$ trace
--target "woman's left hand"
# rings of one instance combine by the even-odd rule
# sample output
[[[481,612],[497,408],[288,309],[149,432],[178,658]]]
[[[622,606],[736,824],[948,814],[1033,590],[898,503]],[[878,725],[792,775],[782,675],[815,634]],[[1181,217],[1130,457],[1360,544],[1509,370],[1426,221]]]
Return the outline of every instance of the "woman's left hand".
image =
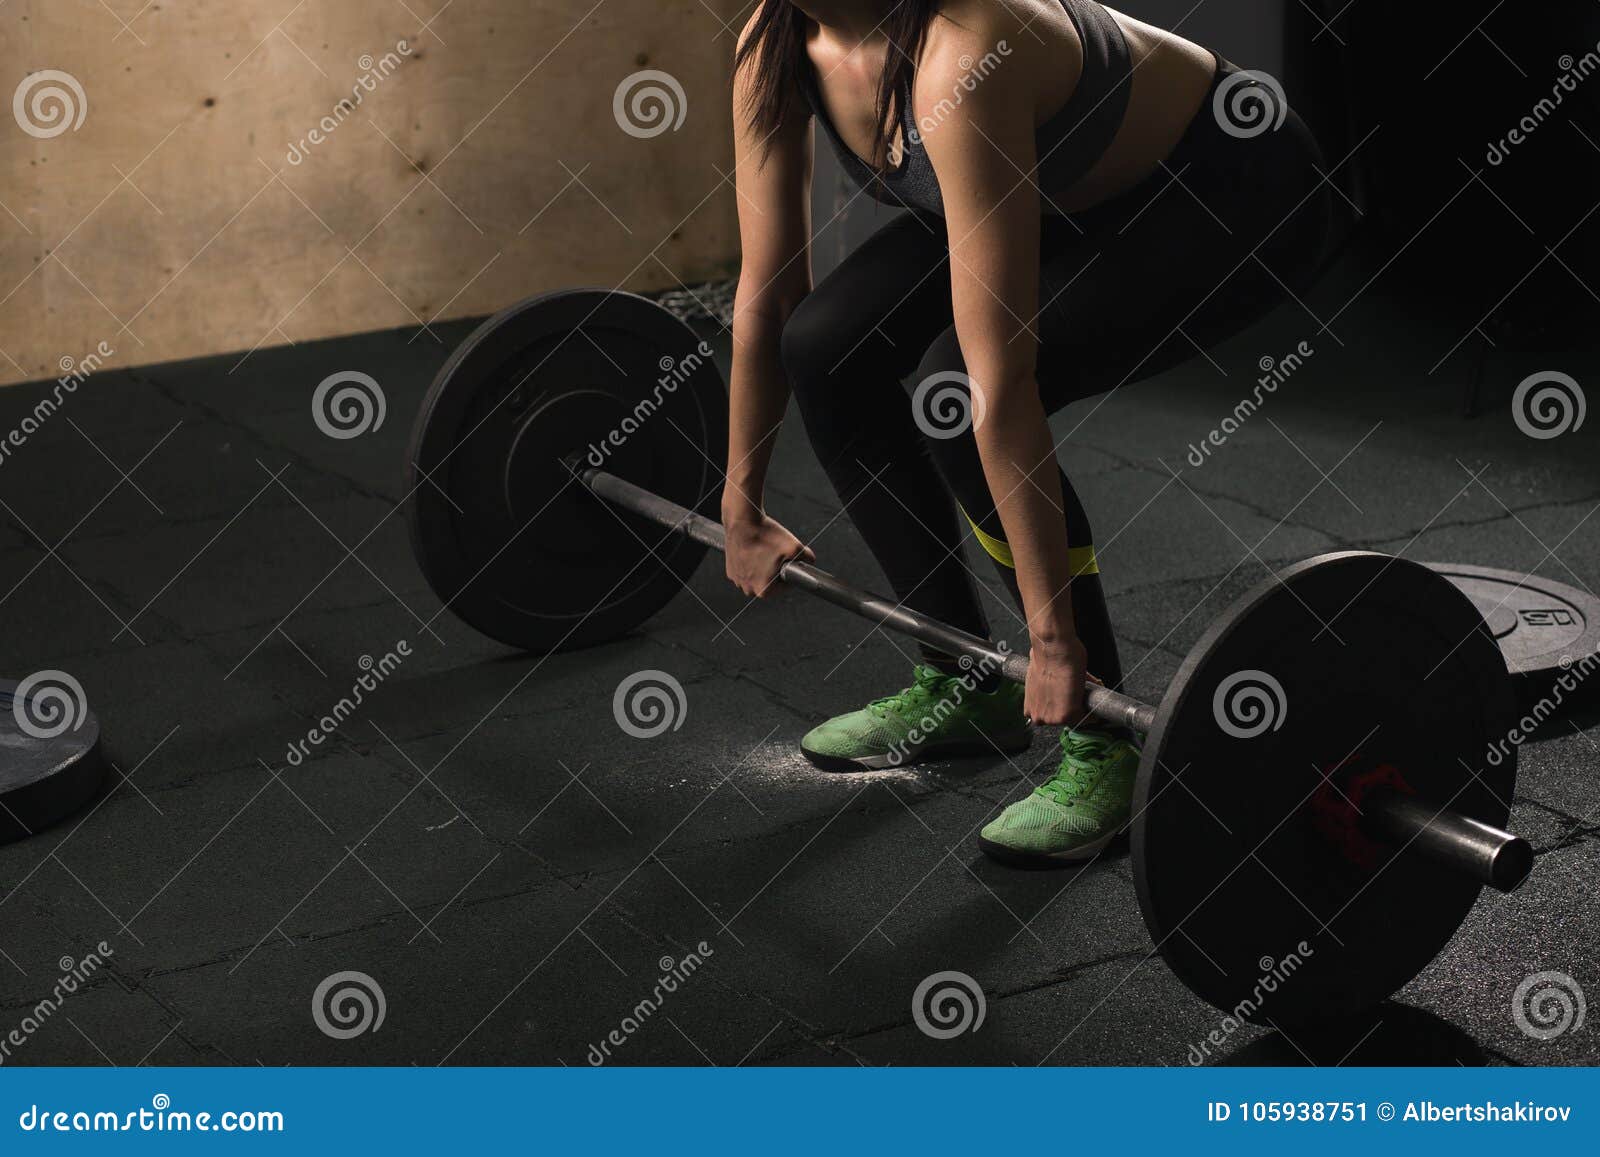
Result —
[[[1077,725],[1086,715],[1087,651],[1076,636],[1057,643],[1045,644],[1034,643],[1030,651],[1024,706],[1025,714],[1036,725]]]

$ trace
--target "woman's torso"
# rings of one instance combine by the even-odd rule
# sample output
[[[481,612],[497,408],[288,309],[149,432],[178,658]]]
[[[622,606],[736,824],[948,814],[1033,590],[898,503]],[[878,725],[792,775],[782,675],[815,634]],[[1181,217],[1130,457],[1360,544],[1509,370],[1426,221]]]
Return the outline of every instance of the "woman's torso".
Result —
[[[976,6],[1003,4],[1021,32],[1005,38],[1009,50],[998,67],[1027,69],[1034,124],[1050,140],[1041,139],[1044,211],[1077,212],[1097,204],[1139,183],[1170,153],[1195,115],[1212,79],[1216,62],[1211,52],[1170,33],[1109,9],[1111,44],[1091,25],[1093,56],[1086,82],[1084,40],[1062,0],[949,0],[942,13],[958,23]],[[859,181],[866,171],[860,161],[875,151],[874,111],[886,45],[870,49],[839,44],[815,29],[806,44],[817,87],[812,100],[827,121],[818,135],[833,135],[847,171]],[[1066,155],[1095,134],[1094,118],[1122,112],[1096,144],[1097,153],[1078,164]],[[913,117],[924,124],[950,94],[928,92],[919,82],[913,93]],[[906,159],[904,119],[891,146],[890,168],[898,171]],[[1053,161],[1064,161],[1071,176],[1066,187],[1048,187]],[[942,18],[935,16],[923,57],[941,51]],[[1075,130],[1057,144],[1057,130]],[[1077,93],[1081,81],[1094,90]],[[1109,87],[1127,81],[1117,92]]]

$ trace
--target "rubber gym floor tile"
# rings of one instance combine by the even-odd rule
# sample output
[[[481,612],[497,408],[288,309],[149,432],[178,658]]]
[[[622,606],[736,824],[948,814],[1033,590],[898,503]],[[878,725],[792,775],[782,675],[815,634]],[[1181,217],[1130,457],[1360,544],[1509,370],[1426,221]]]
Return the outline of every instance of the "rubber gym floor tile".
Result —
[[[1422,1009],[1390,1001],[1370,1014],[1330,1026],[1272,1029],[1237,1021],[1199,1001],[1155,958],[1142,961],[1137,957],[1112,961],[1055,984],[1011,994],[990,994],[981,1027],[945,1040],[930,1038],[911,1024],[841,1042],[841,1046],[873,1063],[916,1064],[1010,1064],[1193,1066],[1473,1066],[1504,1063],[1504,1058],[1455,1026]]]
[[[439,649],[429,641],[414,644],[422,664],[406,662],[375,695],[373,720],[396,742],[440,735],[450,747],[465,740],[468,751],[483,728],[504,729],[527,758],[633,758],[640,743],[617,729],[612,704],[621,683],[643,672],[661,671],[687,686],[711,674],[709,667],[696,656],[645,637],[635,637],[551,659],[503,649],[470,660],[457,648]],[[371,733],[359,719],[351,733],[355,741],[382,752],[389,741]],[[460,666],[452,666],[443,651],[460,660]],[[312,708],[320,715],[329,704]]]
[[[1521,785],[1519,781],[1519,795],[1514,802],[1507,828],[1528,840],[1537,853],[1551,851],[1580,841],[1600,828],[1600,821],[1585,825],[1579,820],[1531,799],[1521,793]]]
[[[333,439],[318,426],[311,408],[261,415],[251,420],[251,429],[280,452],[310,464],[314,469],[366,492],[397,501],[404,497],[403,471],[411,418],[420,404],[421,396],[386,414],[382,424],[354,438]]]
[[[29,888],[41,872],[60,872],[45,850],[36,847],[27,854],[6,856],[0,863],[0,918],[6,926],[6,938],[0,949],[0,1026],[4,1026],[6,1009],[31,1007],[50,992],[62,972],[60,961],[83,959],[98,943],[86,933],[62,927],[45,902],[45,888]],[[4,1041],[5,1027],[0,1027],[0,1046]]]
[[[34,537],[24,532],[18,524],[12,521],[10,517],[0,510],[0,554],[37,545]]]
[[[1319,527],[1346,541],[1362,543],[1418,530],[1432,522],[1480,521],[1502,512],[1501,502],[1513,507],[1583,496],[1593,485],[1570,449],[1552,453],[1549,446],[1523,436],[1505,415],[1470,423],[1453,415],[1439,428],[1378,420],[1328,407],[1294,413],[1266,409],[1195,467],[1187,446],[1163,459],[1183,471],[1185,482],[1203,492],[1232,496],[1275,516]],[[1231,401],[1217,399],[1224,411]]]
[[[161,633],[158,624],[136,625],[136,634],[122,631],[139,611],[105,580],[70,563],[62,554],[27,548],[0,552],[0,610],[5,611],[7,660],[15,679],[30,671],[60,667],[69,657],[137,648]]]
[[[793,1042],[783,1013],[731,989],[720,977],[725,944],[718,939],[686,972],[678,966],[697,945],[661,941],[596,907],[601,898],[562,886],[516,897],[464,904],[452,912],[441,942],[411,942],[404,926],[391,923],[338,936],[263,946],[260,962],[230,975],[223,963],[151,977],[146,985],[183,1018],[186,1030],[246,1063],[586,1065],[590,1049],[615,1029],[626,1043],[609,1047],[616,1064],[734,1064],[763,1041]],[[313,995],[326,977],[360,971],[383,993],[384,1020],[377,1028],[340,1041],[323,1034],[313,1016]],[[663,972],[675,975],[672,992],[656,988]]]
[[[339,709],[346,717],[336,730],[346,742],[364,748],[386,745],[385,735],[398,739],[437,732],[478,720],[539,660],[491,641],[444,613],[430,596],[421,595],[404,606],[394,600],[352,609],[301,611],[276,631],[253,627],[208,637],[204,644],[226,670],[279,700],[296,715],[315,720]],[[528,705],[518,697],[514,707],[526,709]],[[338,707],[346,699],[356,710]],[[375,686],[357,686],[362,677]]]
[[[609,695],[586,709],[536,717],[487,720],[467,737],[454,732],[419,740],[379,754],[391,762],[414,761],[497,838],[515,841],[563,874],[632,868],[646,856],[699,845],[725,845],[763,838],[774,830],[830,815],[859,795],[858,803],[900,808],[888,791],[911,803],[932,790],[908,774],[835,775],[814,768],[789,744],[767,739],[772,704],[750,687],[715,688],[719,709],[745,722],[730,735],[714,714],[697,715],[698,698],[712,689],[692,682],[685,689],[688,707],[682,728],[650,739],[625,734],[612,716]]]
[[[509,893],[547,885],[551,877],[524,855],[488,841],[452,802],[416,775],[408,778],[379,761],[343,755],[280,771],[247,768],[212,776],[203,784],[142,796],[122,792],[97,813],[98,826],[71,840],[56,853],[60,878],[36,875],[23,894],[41,896],[67,927],[99,927],[128,968],[171,969],[223,958],[242,970],[266,940],[330,935],[366,924],[391,922],[420,939],[432,939],[436,911],[464,894]]]
[[[582,916],[567,888],[519,898],[520,926],[506,925],[507,938],[485,943],[457,936],[444,944],[412,940],[413,931],[394,921],[341,934],[267,943],[238,969],[226,960],[150,976],[144,984],[181,1018],[194,1038],[216,1048],[221,1064],[434,1064],[472,1029],[473,1023],[514,986],[527,967],[520,946],[536,935],[537,921],[574,923]],[[321,983],[337,975],[355,973],[364,979],[334,980],[328,992],[363,989],[382,996],[383,1021],[373,1013],[369,1030],[348,1039],[334,1039],[318,1027],[316,1009],[331,1030],[341,1028],[327,1002],[313,1003]],[[506,1055],[505,1063],[527,1063]]]
[[[1171,655],[1182,656],[1187,654],[1216,618],[1260,584],[1270,583],[1281,560],[1268,557],[1261,561],[1245,556],[1232,569],[1195,578],[1143,583],[1115,590],[1111,597],[1111,611],[1115,629],[1122,635],[1156,644]],[[1157,682],[1157,688],[1165,688],[1165,682]],[[1125,655],[1125,667],[1131,665]]]
[[[916,1023],[909,998],[894,1026],[848,1037],[841,1043],[870,1064],[965,1065],[1048,1064],[1053,1065],[1179,1065],[1191,1063],[1191,1047],[1205,1064],[1266,1035],[1265,1031],[1248,1025],[1223,1033],[1223,1014],[1200,1002],[1178,982],[1159,960],[1137,952],[1077,971],[1065,980],[1012,991],[1003,987],[986,993],[982,1024],[943,1040],[928,1035]],[[1213,1030],[1223,1043],[1203,1051]]]
[[[740,973],[739,988],[763,994],[830,1036],[903,1020],[914,987],[930,973],[954,968],[1002,985],[1033,985],[1099,958],[1149,945],[1133,906],[1132,884],[1103,864],[1078,873],[991,873],[972,842],[983,811],[965,799],[940,794],[914,810],[886,800],[866,810],[842,809],[837,815],[754,841],[671,854],[621,879],[616,902],[679,939],[721,930],[739,943],[726,962]],[[589,887],[608,886],[602,877]]]
[[[1387,542],[1373,547],[1428,561],[1471,559],[1478,565],[1500,567],[1523,573],[1535,573],[1591,593],[1600,588],[1600,494],[1585,499],[1508,513],[1497,505],[1498,517],[1488,522],[1461,526],[1442,525],[1429,528],[1413,540]],[[1486,475],[1484,480],[1493,486],[1492,476]]]
[[[103,749],[110,760],[145,789],[197,780],[216,769],[255,765],[258,758],[280,763],[287,744],[309,725],[243,674],[228,678],[228,669],[195,644],[162,642],[139,648],[104,652],[70,666],[101,722]]]
[[[1339,548],[1336,541],[1324,533],[1286,524],[1233,501],[1201,496],[1178,481],[1141,470],[1128,470],[1100,477],[1084,487],[1083,500],[1095,513],[1096,546],[1103,574],[1136,577],[1141,582],[1191,578],[1224,572],[1242,558],[1301,558]],[[1173,550],[1173,543],[1184,543],[1183,550]]]
[[[1189,442],[1201,436],[1223,415],[1211,416],[1218,403],[1212,398],[1238,392],[1228,380],[1203,363],[1179,369],[1159,378],[1125,385],[1113,392],[1074,402],[1049,417],[1056,441],[1069,447],[1086,446],[1126,464],[1160,470],[1163,459],[1175,469],[1181,469],[1181,458]],[[1062,452],[1061,462],[1072,477],[1072,459],[1069,452]]]
[[[1579,1025],[1576,1014],[1581,994],[1600,992],[1600,977],[1590,950],[1600,936],[1600,916],[1595,909],[1593,881],[1600,872],[1600,842],[1591,839],[1541,855],[1533,873],[1517,891],[1508,896],[1486,891],[1453,941],[1418,978],[1400,992],[1398,999],[1433,1011],[1493,1049],[1527,1065],[1592,1064],[1598,1047],[1592,1007]],[[1551,1032],[1562,1024],[1561,1003],[1564,997],[1568,1011],[1564,1032]],[[1519,1026],[1518,1007],[1525,1025],[1549,1039],[1542,1039]],[[1520,1003],[1516,998],[1524,983],[1529,985]],[[1529,980],[1546,972],[1562,975]]]
[[[106,575],[125,598],[158,613],[191,638],[259,624],[265,631],[303,609],[353,607],[416,596],[424,583],[410,555],[405,527],[391,507],[374,499],[354,498],[273,508],[250,507],[233,517],[189,525],[160,527],[136,539],[96,540],[71,544],[62,551],[72,565],[90,574]]]
[[[1068,438],[1061,457],[1069,475],[1073,475],[1072,449],[1085,445],[1128,464],[1162,472],[1190,472],[1203,479],[1217,463],[1230,463],[1238,470],[1255,463],[1263,476],[1270,474],[1271,461],[1262,456],[1284,450],[1304,464],[1273,423],[1294,434],[1288,426],[1309,409],[1330,411],[1322,426],[1351,424],[1352,432],[1335,460],[1354,444],[1376,420],[1358,424],[1347,406],[1321,404],[1314,389],[1297,375],[1275,393],[1263,392],[1258,406],[1255,399],[1263,350],[1258,346],[1243,357],[1233,354],[1226,363],[1227,377],[1200,360],[1151,380],[1130,384],[1108,394],[1073,403],[1050,418],[1058,441]],[[1291,350],[1295,337],[1262,339],[1284,344],[1272,354]],[[1316,366],[1314,360],[1299,372],[1308,374]],[[1202,462],[1195,466],[1191,453]]]
[[[74,387],[60,385],[57,378],[9,386],[0,392],[0,437],[7,438],[15,430],[22,445],[7,445],[5,464],[26,460],[40,432],[60,426],[67,430],[78,429],[76,447],[94,456],[91,444],[106,447],[121,443],[130,447],[149,435],[160,435],[177,423],[203,417],[201,413],[161,392],[137,370],[116,369],[93,372]]]
[[[1058,441],[1058,459],[1076,488],[1090,479],[1126,468],[1132,463],[1132,459],[1114,448],[1098,447],[1080,439],[1071,419],[1058,414],[1051,419],[1051,427]]]
[[[1447,453],[1419,450],[1412,433],[1401,427],[1356,428],[1319,417],[1282,426],[1282,435],[1268,427],[1275,442],[1260,448],[1239,447],[1235,455],[1211,460],[1203,469],[1186,472],[1184,480],[1204,494],[1233,496],[1269,517],[1324,530],[1343,547],[1359,548],[1377,538],[1411,531],[1433,520],[1481,520],[1500,512],[1492,497],[1469,485],[1470,478]]]
[[[55,1006],[52,989],[60,974],[52,974],[38,999],[51,998],[51,1010],[41,1018],[38,1000],[26,1006],[0,1006],[0,1037],[15,1029],[25,1037],[22,1046],[8,1045],[7,1065],[112,1066],[122,1067],[210,1064],[211,1057],[191,1045],[183,1026],[154,997],[139,989],[131,989],[115,978],[102,979],[66,996]],[[63,1103],[49,1108],[73,1111],[86,1106]],[[38,1023],[38,1030],[28,1033],[27,1025]]]
[[[451,1063],[468,1063],[468,1054],[503,1053],[505,1032],[518,1026],[504,1016],[521,1003],[522,1026],[537,1034],[538,1063],[737,1065],[762,1048],[783,1047],[804,1037],[793,1017],[760,994],[739,990],[727,961],[739,948],[729,937],[712,935],[685,941],[664,938],[608,905],[569,929],[558,924],[539,927],[523,973],[528,981],[497,1010],[484,1006],[482,1027],[450,1058]],[[465,913],[474,934],[491,935],[504,905],[490,902]],[[627,1036],[624,1043],[602,1048],[613,1029]],[[577,893],[588,904],[597,902],[591,888]],[[672,977],[677,987],[657,988],[663,977]]]
[[[1225,380],[1198,364],[1074,406],[1052,420],[1059,436],[1072,430],[1072,444],[1088,442],[1157,470],[1164,461],[1200,491],[1231,496],[1244,503],[1279,502],[1285,511],[1305,498],[1294,519],[1358,542],[1418,530],[1448,506],[1454,518],[1494,512],[1494,500],[1475,488],[1457,498],[1456,492],[1486,465],[1488,483],[1509,506],[1578,498],[1593,490],[1581,439],[1535,440],[1522,435],[1508,411],[1511,390],[1526,370],[1511,377],[1485,414],[1473,420],[1461,416],[1461,373],[1441,373],[1421,390],[1413,383],[1429,377],[1427,364],[1410,377],[1393,359],[1416,342],[1415,337],[1394,347],[1352,346],[1342,349],[1327,343],[1241,421],[1235,409],[1244,398],[1254,402],[1256,367],[1223,359],[1231,374]],[[1265,333],[1256,351],[1289,350],[1300,336],[1286,330],[1279,339]],[[1322,481],[1302,450],[1361,506],[1359,513]],[[1207,448],[1207,436],[1216,429],[1225,444]],[[1231,433],[1220,428],[1226,419],[1236,426]]]
[[[169,525],[213,518],[230,519],[248,506],[267,509],[295,504],[287,486],[309,503],[345,494],[345,485],[313,471],[244,430],[189,419],[156,431],[113,433],[91,440],[81,428],[64,422],[51,425],[28,446],[32,452],[5,467],[17,489],[7,500],[17,516],[44,541],[79,540],[149,531]]]
[[[373,376],[385,390],[392,415],[404,425],[420,402],[423,389],[456,344],[476,326],[477,320],[435,323],[430,327],[440,340],[412,328],[304,343],[294,346],[227,354],[141,368],[138,373],[175,399],[250,425],[264,415],[299,411],[310,415],[316,387],[330,374],[353,369]]]
[[[1533,734],[1534,738],[1518,748],[1517,797],[1538,802],[1574,819],[1568,828],[1600,829],[1600,782],[1594,776],[1600,753],[1593,734],[1575,728],[1592,723],[1592,715],[1575,719],[1549,719]]]

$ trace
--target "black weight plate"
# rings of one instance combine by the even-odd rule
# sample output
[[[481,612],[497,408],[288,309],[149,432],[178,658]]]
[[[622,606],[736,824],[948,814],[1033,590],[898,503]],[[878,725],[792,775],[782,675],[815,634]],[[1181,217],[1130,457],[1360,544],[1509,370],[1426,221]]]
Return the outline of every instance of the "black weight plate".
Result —
[[[1572,665],[1600,651],[1600,599],[1571,586],[1543,578],[1493,568],[1453,563],[1428,563],[1429,567],[1446,577],[1468,596],[1488,622],[1506,657],[1509,673],[1529,683],[1547,683]]]
[[[1500,828],[1506,823],[1515,777],[1516,747],[1506,744],[1489,755],[1515,724],[1515,697],[1502,656],[1480,615],[1452,584],[1422,565],[1380,555],[1349,551],[1300,563],[1257,588],[1216,621],[1190,653],[1164,698],[1157,724],[1148,737],[1136,787],[1132,845],[1137,893],[1150,933],[1172,969],[1197,994],[1241,1019],[1281,1025],[1336,1018],[1382,1002],[1426,966],[1452,936],[1479,893],[1478,883],[1425,860],[1415,848],[1396,852],[1373,843],[1379,859],[1366,862],[1327,833],[1328,814],[1357,818],[1327,782],[1353,793],[1352,777],[1394,768],[1415,794]]]
[[[100,726],[82,698],[81,688],[71,678],[51,678],[58,673],[47,672],[26,682],[25,702],[18,703],[19,682],[0,679],[0,844],[20,840],[64,819],[84,806],[101,787],[105,766],[100,749]]]
[[[714,518],[718,512],[726,441],[726,392],[708,349],[688,326],[642,296],[604,290],[573,290],[536,297],[503,311],[473,332],[442,368],[424,401],[413,432],[406,472],[407,511],[416,557],[436,593],[464,621],[497,640],[538,652],[578,647],[617,637],[648,618],[680,590],[707,548],[598,500],[572,473],[585,461]]]

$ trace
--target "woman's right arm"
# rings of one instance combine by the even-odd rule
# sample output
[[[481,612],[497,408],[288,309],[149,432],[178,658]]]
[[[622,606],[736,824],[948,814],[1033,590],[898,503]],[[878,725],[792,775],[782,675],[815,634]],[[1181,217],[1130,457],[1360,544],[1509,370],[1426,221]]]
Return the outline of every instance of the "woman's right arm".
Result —
[[[722,518],[728,533],[728,578],[748,594],[763,596],[769,592],[784,561],[812,555],[790,533],[765,515],[763,495],[767,471],[790,393],[779,355],[781,336],[788,316],[810,290],[809,234],[810,216],[811,128],[809,118],[794,116],[767,138],[748,120],[749,77],[754,59],[734,77],[735,177],[742,257],[732,332],[728,469],[722,500]]]

